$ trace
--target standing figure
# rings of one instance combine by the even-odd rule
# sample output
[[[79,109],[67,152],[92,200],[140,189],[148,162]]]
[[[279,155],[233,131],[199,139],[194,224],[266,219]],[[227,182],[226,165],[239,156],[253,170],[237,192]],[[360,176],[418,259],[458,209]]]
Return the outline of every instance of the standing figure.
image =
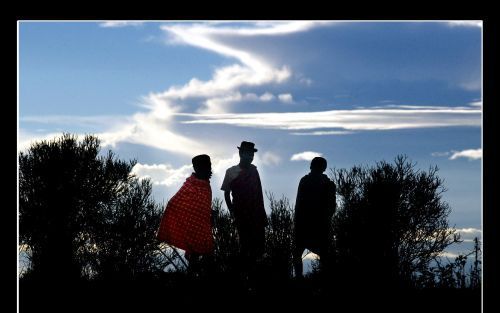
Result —
[[[310,173],[302,177],[299,184],[295,207],[295,214],[294,218],[295,224],[295,246],[293,254],[295,274],[297,278],[301,278],[303,274],[302,254],[305,249],[312,251],[320,256],[320,267],[325,269],[329,255],[330,227],[331,220],[336,208],[336,185],[324,173],[327,167],[327,160],[321,157],[315,157],[311,162],[310,169]]]
[[[234,219],[239,237],[241,252],[241,263],[244,274],[246,274],[251,284],[255,277],[257,261],[259,257],[263,255],[265,247],[265,228],[267,224],[267,217],[264,206],[264,202],[261,183],[259,174],[255,165],[251,164],[254,157],[254,153],[258,151],[252,142],[243,141],[239,148],[240,161],[238,165],[233,166],[226,170],[225,176],[221,188],[224,192],[224,195],[227,206]]]
[[[204,154],[193,157],[192,161],[193,167],[195,172],[187,178],[180,190],[170,199],[165,209],[157,234],[158,239],[178,248],[185,250],[185,256],[189,263],[190,268],[195,271],[201,255],[209,255],[213,254],[214,244],[212,233],[212,226],[211,213],[212,193],[209,179],[212,175],[210,156]]]

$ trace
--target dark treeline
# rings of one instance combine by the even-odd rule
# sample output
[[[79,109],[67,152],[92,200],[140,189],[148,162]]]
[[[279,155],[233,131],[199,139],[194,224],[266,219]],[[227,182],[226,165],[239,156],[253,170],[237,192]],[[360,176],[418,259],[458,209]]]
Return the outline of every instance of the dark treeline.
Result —
[[[84,297],[107,299],[141,299],[153,307],[165,307],[169,305],[187,303],[193,294],[235,298],[247,296],[239,275],[238,236],[231,217],[218,198],[213,199],[213,233],[215,240],[215,252],[213,257],[202,259],[196,270],[189,269],[179,251],[157,241],[155,235],[164,207],[154,202],[151,195],[152,185],[148,179],[141,180],[130,174],[136,161],[120,161],[111,151],[101,156],[99,140],[90,135],[79,141],[76,137],[67,134],[55,140],[38,142],[19,155],[19,234],[20,248],[28,258],[29,264],[20,277],[20,311],[36,308],[32,300],[43,292],[47,306],[68,296],[75,303],[86,303]],[[412,298],[401,298],[414,306],[423,305],[418,299],[438,299],[450,306],[457,296],[475,309],[480,309],[481,266],[479,240],[475,240],[475,249],[469,253],[474,259],[473,265],[467,269],[467,255],[461,255],[451,262],[441,258],[440,254],[450,245],[460,243],[461,239],[447,219],[451,209],[441,198],[445,189],[435,167],[423,172],[404,156],[397,156],[393,163],[382,161],[370,167],[357,166],[350,169],[330,169],[330,176],[337,186],[337,209],[330,223],[332,227],[328,260],[332,270],[325,275],[314,260],[312,272],[299,282],[293,278],[294,216],[293,206],[286,197],[277,198],[267,191],[269,223],[266,229],[266,252],[259,262],[257,297],[290,299],[290,304],[301,299],[322,298],[343,300],[352,299],[354,294],[370,295],[381,291],[390,294],[412,294]]]

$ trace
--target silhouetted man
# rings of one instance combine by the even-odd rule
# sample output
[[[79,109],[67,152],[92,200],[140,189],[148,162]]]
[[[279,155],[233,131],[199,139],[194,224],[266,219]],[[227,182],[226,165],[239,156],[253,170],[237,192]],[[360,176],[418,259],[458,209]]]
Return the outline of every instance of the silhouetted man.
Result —
[[[185,250],[185,256],[189,263],[190,269],[194,272],[199,271],[200,263],[200,257],[203,255],[208,256],[212,255],[214,247],[212,232],[211,208],[212,196],[210,181],[212,174],[210,157],[204,154],[195,156],[192,160],[194,171],[191,176],[187,178],[180,190],[169,200],[165,209],[157,234],[158,239],[178,248]]]
[[[227,169],[221,189],[224,190],[225,199],[227,206],[233,217],[236,225],[240,241],[243,270],[249,275],[249,279],[253,279],[255,272],[257,259],[264,253],[265,239],[265,227],[267,224],[267,216],[265,210],[261,182],[256,166],[252,164],[254,153],[258,151],[255,147],[254,143],[243,141],[239,148],[240,163]]]
[[[327,160],[321,157],[315,157],[311,162],[310,169],[310,173],[302,177],[299,184],[295,207],[295,247],[293,255],[296,277],[301,278],[303,273],[302,255],[305,248],[320,256],[320,265],[324,269],[329,256],[330,222],[336,208],[336,185],[323,173],[327,167]]]

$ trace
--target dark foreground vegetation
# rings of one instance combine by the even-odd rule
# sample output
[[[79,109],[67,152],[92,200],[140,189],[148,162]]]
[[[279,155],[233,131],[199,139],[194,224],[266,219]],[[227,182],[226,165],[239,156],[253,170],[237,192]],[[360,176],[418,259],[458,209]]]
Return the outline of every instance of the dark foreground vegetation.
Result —
[[[98,138],[88,136],[81,141],[69,134],[55,140],[40,142],[19,155],[19,200],[20,250],[29,262],[19,278],[19,306],[21,312],[65,311],[162,311],[200,309],[215,311],[257,309],[261,310],[304,309],[321,308],[335,312],[379,311],[412,312],[441,312],[445,310],[481,312],[481,263],[480,242],[476,239],[475,250],[451,260],[442,259],[441,253],[452,244],[459,244],[461,240],[454,228],[449,226],[447,218],[451,208],[440,198],[445,190],[436,168],[421,170],[404,156],[397,156],[393,163],[382,161],[370,167],[359,166],[348,169],[331,169],[330,176],[337,186],[337,209],[332,219],[328,271],[313,260],[313,270],[300,281],[293,274],[293,206],[286,197],[277,198],[271,193],[267,193],[269,221],[266,231],[266,251],[258,264],[258,276],[252,287],[240,272],[238,236],[230,215],[217,197],[213,202],[213,233],[215,240],[214,256],[203,258],[196,269],[189,268],[179,251],[157,241],[155,235],[165,205],[153,202],[150,181],[129,175],[136,161],[127,162],[116,159],[112,152],[101,155]],[[473,259],[472,265],[466,263],[468,256]]]

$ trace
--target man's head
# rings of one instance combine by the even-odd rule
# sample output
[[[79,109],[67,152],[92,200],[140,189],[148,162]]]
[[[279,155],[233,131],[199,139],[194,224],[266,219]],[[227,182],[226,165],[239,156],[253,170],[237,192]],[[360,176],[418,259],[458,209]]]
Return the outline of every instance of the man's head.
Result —
[[[254,156],[255,152],[259,151],[255,148],[255,144],[251,142],[243,141],[240,146],[241,147],[236,147],[239,149],[240,163],[240,164],[244,166],[248,166],[252,163]]]
[[[310,168],[312,173],[322,173],[326,170],[327,166],[327,160],[322,157],[315,157],[311,162]]]
[[[210,179],[212,175],[211,162],[210,157],[205,154],[201,154],[203,155],[198,155],[193,158],[192,162],[196,177],[200,179],[204,179],[206,180]]]

